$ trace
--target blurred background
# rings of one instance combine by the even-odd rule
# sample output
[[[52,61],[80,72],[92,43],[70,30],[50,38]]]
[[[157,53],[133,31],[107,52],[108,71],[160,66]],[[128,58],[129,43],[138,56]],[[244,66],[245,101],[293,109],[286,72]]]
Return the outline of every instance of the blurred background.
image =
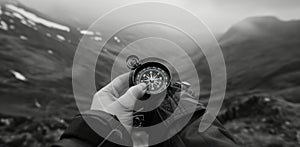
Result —
[[[294,0],[285,1],[279,0],[255,0],[251,1],[237,0],[165,0],[161,2],[167,2],[178,5],[191,11],[204,21],[218,40],[224,55],[227,71],[227,92],[219,117],[226,127],[237,139],[242,146],[253,147],[279,147],[284,146],[291,147],[300,145],[300,15],[300,0]],[[103,32],[87,31],[88,27],[101,16],[113,8],[134,2],[142,2],[135,0],[84,0],[0,0],[0,146],[7,147],[21,146],[28,147],[39,147],[46,146],[57,140],[67,126],[73,116],[78,112],[75,102],[72,89],[72,66],[73,58],[77,45],[84,34],[89,37],[92,43],[85,47],[91,50],[95,50],[96,44],[104,40]],[[119,50],[136,38],[149,35],[156,31],[164,34],[171,39],[178,39],[182,45],[189,49],[188,53],[192,58],[198,73],[201,77],[202,99],[208,98],[210,87],[210,74],[205,58],[202,54],[201,49],[185,39],[184,35],[169,28],[159,26],[151,27],[146,25],[125,30],[110,38],[103,51],[96,69],[96,85],[100,87],[109,82],[111,66]],[[121,18],[117,20],[111,20],[113,25],[127,18]],[[147,47],[155,51],[160,51],[150,44]],[[152,13],[165,13],[156,10]],[[150,34],[144,28],[151,29]],[[131,46],[136,49],[141,46]],[[88,105],[91,100],[86,99]]]

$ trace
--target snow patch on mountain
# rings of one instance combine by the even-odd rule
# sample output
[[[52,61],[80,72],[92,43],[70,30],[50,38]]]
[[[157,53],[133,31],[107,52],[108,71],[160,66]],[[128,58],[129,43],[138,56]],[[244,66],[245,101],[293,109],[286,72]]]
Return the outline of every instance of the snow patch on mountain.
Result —
[[[102,41],[103,40],[102,37],[99,37],[97,36],[92,38],[96,41]]]
[[[22,40],[27,40],[29,39],[25,36],[21,35],[20,38]]]
[[[25,21],[31,25],[35,25],[35,23],[41,24],[47,26],[47,27],[61,30],[65,31],[70,32],[70,28],[66,26],[53,22],[50,21],[37,16],[37,15],[34,14],[16,6],[11,4],[6,4],[5,7],[13,11],[14,11],[13,14],[14,16],[19,18],[19,19],[23,20],[23,22]],[[25,17],[28,19],[27,22],[24,18]]]
[[[84,35],[94,35],[94,32],[86,30],[81,30],[80,33]]]
[[[0,23],[0,29],[5,30],[5,31],[8,30],[8,24],[7,26],[6,22],[1,20]]]
[[[21,14],[14,12],[13,11],[12,15],[15,16],[15,17],[21,19],[19,20],[24,20],[25,19]]]
[[[53,36],[49,33],[46,33],[47,38],[48,37],[49,37]]]
[[[23,81],[27,81],[27,78],[25,76],[18,72],[14,70],[10,70],[10,72],[14,75],[16,79]]]
[[[87,30],[82,30],[79,28],[76,29],[83,35],[91,36],[90,39],[97,41],[101,41],[104,39],[100,36],[103,35],[99,32],[95,32]]]
[[[65,37],[61,35],[56,34],[58,35],[56,35],[57,39],[59,39],[61,41],[65,41]]]
[[[46,51],[50,54],[53,54],[53,51],[51,50]]]
[[[116,36],[115,35],[114,40],[118,43],[120,43],[122,41]]]

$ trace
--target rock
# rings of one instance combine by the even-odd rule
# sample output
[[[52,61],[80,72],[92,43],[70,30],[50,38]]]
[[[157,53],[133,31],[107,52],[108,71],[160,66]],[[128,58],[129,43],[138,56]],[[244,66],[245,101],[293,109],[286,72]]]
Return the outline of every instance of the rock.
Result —
[[[294,113],[299,112],[300,108],[296,105],[292,105],[288,102],[281,98],[271,96],[267,96],[265,95],[252,95],[243,97],[239,99],[237,98],[231,101],[226,106],[225,110],[220,116],[225,123],[225,127],[229,129],[232,134],[238,138],[239,142],[242,146],[257,147],[269,147],[278,146],[282,147],[289,146],[299,146],[300,140],[300,131],[297,130],[300,126],[297,122],[300,122],[300,118]]]
[[[299,144],[300,144],[300,131],[297,131],[296,137]]]
[[[56,117],[52,117],[44,119],[37,119],[30,117],[23,117],[9,116],[0,114],[0,121],[1,125],[0,130],[1,133],[0,144],[1,147],[21,146],[24,147],[41,147],[48,146],[59,139],[59,138],[68,125],[66,121],[64,119]]]

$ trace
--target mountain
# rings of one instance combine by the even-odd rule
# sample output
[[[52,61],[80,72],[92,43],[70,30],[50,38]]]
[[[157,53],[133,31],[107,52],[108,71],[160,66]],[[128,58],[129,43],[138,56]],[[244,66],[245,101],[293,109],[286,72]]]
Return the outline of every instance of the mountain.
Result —
[[[221,39],[222,42],[228,41],[249,39],[250,38],[254,38],[259,39],[267,37],[270,39],[278,39],[288,37],[286,38],[299,37],[299,22],[298,20],[290,21],[283,21],[278,19],[278,18],[271,16],[265,16],[263,17],[251,17],[244,20],[236,24],[232,27],[225,33]],[[282,36],[280,37],[277,36]]]
[[[74,32],[74,28],[64,25],[54,21],[35,11],[30,9],[15,1],[1,1],[0,10],[0,102],[0,133],[1,137],[0,142],[0,146],[45,146],[47,142],[57,140],[60,130],[66,128],[66,123],[64,119],[69,118],[76,113],[76,107],[72,96],[70,69],[77,42],[81,36],[79,32]],[[37,136],[44,136],[42,138]]]
[[[69,95],[66,93],[64,97],[72,97],[70,89],[64,87],[69,87],[70,83],[70,68],[77,43],[80,37],[79,33],[74,33],[73,28],[60,24],[42,17],[42,15],[29,9],[18,3],[4,3],[1,5],[0,34],[0,43],[1,80],[0,84],[1,98],[1,113],[11,113],[21,115],[36,114],[41,114],[48,109],[54,109],[50,107],[55,104],[58,98],[59,100],[64,92],[64,91],[68,91]],[[36,103],[40,103],[39,106],[44,108],[43,112],[38,108],[34,108]],[[61,80],[64,82],[57,82]]]
[[[4,136],[0,139],[0,146],[46,146],[54,141],[58,139],[58,137],[67,126],[67,122],[78,112],[73,95],[71,73],[74,54],[77,46],[82,36],[85,35],[90,41],[82,46],[87,50],[83,55],[90,55],[95,56],[98,50],[97,43],[103,43],[103,39],[102,32],[92,31],[88,31],[75,26],[65,24],[50,18],[15,1],[7,0],[9,1],[1,1],[0,10],[0,101],[0,136]],[[186,35],[179,31],[165,26],[156,25],[152,26],[147,24],[134,28],[129,28],[119,32],[109,40],[103,51],[103,53],[98,59],[95,76],[96,76],[96,84],[99,88],[111,80],[111,68],[114,63],[114,59],[118,54],[121,49],[133,41],[144,37],[148,37],[153,35],[162,36],[179,43],[179,45],[190,52],[186,52],[195,59],[201,56],[201,53],[197,53],[198,48]],[[185,59],[181,52],[177,52],[165,41],[155,39],[151,42],[131,44],[127,51],[134,50],[142,58],[151,55],[155,56],[158,52],[165,59],[172,59],[179,66],[180,72],[186,72],[187,68],[175,60]],[[118,67],[112,72],[116,75],[128,70],[125,63],[128,54],[124,54],[117,62]],[[93,69],[88,65],[82,65],[76,69],[74,76],[78,78],[85,78],[85,71]],[[84,97],[83,101],[89,106],[92,97]],[[86,56],[86,60],[90,62],[90,56]],[[164,44],[164,50],[160,49],[162,44]],[[189,75],[185,73],[186,80]],[[81,88],[84,92],[85,87]]]
[[[0,10],[0,60],[1,64],[0,85],[1,101],[0,113],[9,113],[15,115],[29,115],[60,114],[66,114],[66,117],[72,117],[67,113],[60,113],[64,110],[70,112],[69,108],[70,106],[75,112],[76,108],[72,94],[71,77],[71,70],[75,51],[78,43],[83,35],[86,35],[91,41],[96,43],[102,40],[101,33],[97,32],[88,31],[72,25],[67,25],[52,19],[43,14],[29,8],[16,1],[9,0],[5,1],[1,1]],[[93,44],[84,46],[87,48],[94,48]],[[39,108],[30,109],[28,108],[36,107],[37,104]]]
[[[67,123],[78,111],[75,103],[72,89],[71,70],[75,51],[81,37],[85,34],[94,42],[101,40],[101,33],[95,32],[87,31],[78,27],[61,23],[23,5],[17,1],[7,0],[5,1],[0,1],[0,99],[0,146],[46,146],[58,139],[63,130],[67,127]]]
[[[85,34],[89,41],[82,46],[80,46],[88,50],[83,55],[89,63],[92,56],[96,56],[99,49],[97,43],[103,43],[104,33],[106,32],[89,31],[61,23],[51,19],[19,3],[6,2],[1,5],[0,35],[1,43],[1,57],[0,61],[3,65],[1,71],[3,81],[1,84],[4,97],[2,111],[5,113],[10,113],[22,115],[31,115],[35,111],[40,114],[44,113],[40,108],[27,110],[27,104],[32,105],[37,101],[42,104],[42,108],[51,109],[50,113],[58,112],[62,110],[53,108],[64,104],[64,103],[54,106],[61,101],[65,100],[64,97],[72,98],[71,73],[74,53],[81,37]],[[125,64],[127,56],[134,53],[141,58],[149,56],[157,56],[170,61],[176,65],[181,73],[189,73],[186,65],[177,62],[179,58],[182,61],[188,59],[183,56],[191,56],[194,63],[202,56],[194,42],[182,32],[166,26],[157,24],[143,24],[139,26],[126,28],[113,36],[107,43],[101,55],[98,59],[96,70],[96,86],[101,87],[111,80],[111,72],[117,75],[129,70]],[[89,65],[82,65],[76,69],[75,76],[82,79],[86,76],[85,71],[94,68]],[[146,39],[133,44],[130,42],[146,37],[151,37],[154,36],[162,37],[178,43],[181,48],[177,47],[164,39]],[[114,58],[118,55],[121,49],[128,46],[123,53],[115,62]],[[15,88],[21,92],[14,95],[10,93]],[[195,82],[189,79],[190,74],[184,74],[183,78]],[[118,67],[113,71],[110,70],[114,63]],[[48,96],[53,98],[44,98],[46,93],[55,96]],[[15,109],[9,111],[5,111],[7,106]],[[90,98],[85,98],[83,99],[89,104]],[[20,100],[20,97],[33,97]],[[28,86],[33,89],[27,90]],[[24,105],[24,107],[19,107],[19,105]]]
[[[248,18],[234,25],[223,35],[219,41],[223,51],[227,69],[227,74],[228,80],[226,97],[220,117],[226,122],[226,126],[234,135],[238,137],[238,141],[245,146],[299,146],[300,136],[299,128],[300,116],[294,112],[300,112],[300,91],[300,61],[299,57],[300,53],[300,21],[283,21],[276,18],[267,16],[265,17],[256,17]]]
[[[97,43],[103,43],[105,32],[88,31],[76,26],[65,24],[29,8],[16,1],[8,0],[0,2],[0,120],[0,146],[44,146],[56,140],[65,128],[73,115],[78,112],[73,96],[71,73],[74,54],[77,46],[82,36],[86,35],[91,41],[83,46],[87,51],[86,55],[96,56],[98,50]],[[300,79],[299,68],[300,26],[300,21],[284,21],[268,16],[248,18],[232,26],[225,34],[218,38],[223,52],[226,64],[228,81],[226,98],[220,116],[232,133],[237,136],[239,142],[246,146],[294,146],[300,139],[299,113]],[[95,76],[96,80],[95,84],[99,88],[109,82],[110,78],[128,70],[124,62],[128,55],[134,52],[142,58],[150,55],[173,61],[178,68],[180,73],[184,73],[184,79],[193,82],[189,69],[185,64],[181,64],[186,57],[181,53],[183,49],[190,56],[199,74],[204,93],[202,97],[207,97],[210,86],[210,72],[204,56],[198,47],[182,32],[165,26],[145,24],[124,29],[113,36],[107,43],[98,59]],[[131,41],[153,36],[163,37],[177,43],[182,49],[181,51],[175,49],[163,40],[156,39],[142,40],[130,45]],[[82,65],[73,76],[80,78],[86,77],[84,70],[91,70],[90,65]],[[120,57],[119,55],[120,49],[130,44]],[[90,102],[90,98],[85,98],[86,103]],[[117,65],[111,72],[113,64]],[[118,55],[118,60],[114,60]]]
[[[300,66],[297,66],[300,62],[299,58],[300,52],[299,48],[300,44],[299,40],[300,38],[300,21],[282,21],[274,17],[252,17],[254,18],[249,18],[235,25],[226,32],[219,41],[224,53],[227,66],[229,82],[229,88],[231,89],[240,90],[240,88],[257,89],[263,89],[282,90],[285,88],[295,87],[299,86],[299,77]]]

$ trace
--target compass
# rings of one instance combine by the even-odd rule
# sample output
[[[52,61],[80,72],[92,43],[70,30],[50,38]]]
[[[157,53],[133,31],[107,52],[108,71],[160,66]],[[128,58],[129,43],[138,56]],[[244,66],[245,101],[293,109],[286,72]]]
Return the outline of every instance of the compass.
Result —
[[[146,93],[149,94],[158,94],[162,92],[167,89],[167,88],[170,84],[171,78],[170,72],[166,65],[163,64],[166,64],[163,60],[155,58],[147,58],[140,61],[138,57],[134,55],[132,55],[127,58],[127,65],[130,70],[131,68],[130,81],[130,85],[136,85],[140,83],[144,83],[147,84],[147,88]]]
[[[175,94],[176,92],[187,91],[191,85],[187,82],[182,82],[178,80],[178,73],[174,67],[166,61],[162,59],[154,57],[146,58],[141,60],[135,55],[131,55],[126,59],[127,67],[131,70],[129,78],[129,86],[133,86],[138,84],[143,83],[147,84],[147,88],[146,93],[140,100],[146,100],[152,96],[157,97],[155,96],[160,96],[177,99]],[[133,126],[136,128],[147,126],[150,125],[144,122],[151,122],[146,120],[146,116],[148,116],[147,112],[135,112],[133,119]],[[149,112],[152,115],[153,110]],[[160,95],[164,93],[166,95]],[[145,105],[149,106],[148,103]],[[141,108],[146,108],[142,106]],[[178,100],[172,100],[177,101]]]

